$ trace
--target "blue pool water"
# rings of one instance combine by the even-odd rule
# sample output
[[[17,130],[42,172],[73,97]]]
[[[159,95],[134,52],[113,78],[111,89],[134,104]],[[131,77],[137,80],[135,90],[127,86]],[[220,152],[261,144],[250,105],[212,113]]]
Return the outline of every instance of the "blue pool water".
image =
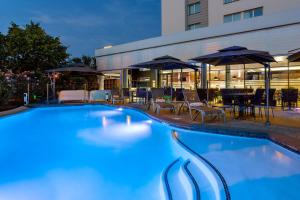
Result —
[[[53,200],[146,199],[168,199],[170,196],[175,199],[205,199],[300,199],[300,156],[266,140],[253,139],[209,134],[179,129],[156,121],[141,113],[134,110],[103,106],[71,106],[67,107],[39,108],[8,117],[0,118],[0,200]],[[171,135],[174,129],[176,134]],[[190,151],[196,152],[200,157]],[[188,146],[190,150],[183,146]]]

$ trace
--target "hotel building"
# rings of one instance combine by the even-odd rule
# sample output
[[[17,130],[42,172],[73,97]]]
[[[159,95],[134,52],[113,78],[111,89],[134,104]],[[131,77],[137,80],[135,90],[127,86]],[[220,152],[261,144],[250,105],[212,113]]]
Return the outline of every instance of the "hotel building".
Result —
[[[169,86],[172,78],[175,88],[180,86],[180,78],[179,71],[174,71],[173,78],[170,71],[163,71],[136,69],[128,69],[131,65],[152,60],[157,57],[169,55],[191,63],[191,58],[216,52],[217,50],[231,46],[243,46],[249,49],[267,51],[274,56],[278,63],[271,63],[271,87],[276,89],[287,88],[289,79],[290,87],[300,88],[300,63],[290,63],[290,76],[288,76],[288,65],[287,56],[300,50],[300,0],[290,0],[284,1],[276,0],[161,0],[162,18],[162,36],[120,45],[97,49],[95,53],[98,69],[106,75],[102,79],[102,88],[109,89],[116,87],[138,87]],[[200,67],[197,78],[198,87],[206,87],[208,82],[210,88],[256,88],[264,86],[264,69],[260,64],[223,66],[210,66],[199,63],[194,63]],[[194,89],[195,72],[186,68],[183,72],[183,88]]]

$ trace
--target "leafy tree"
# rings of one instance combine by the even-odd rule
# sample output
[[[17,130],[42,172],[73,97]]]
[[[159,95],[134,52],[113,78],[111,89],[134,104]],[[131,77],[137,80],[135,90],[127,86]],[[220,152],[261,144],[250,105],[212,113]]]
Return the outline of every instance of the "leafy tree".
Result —
[[[5,37],[4,35],[0,33],[0,71],[4,71],[5,67],[4,69],[5,66],[6,58],[6,48],[5,41]]]
[[[83,64],[88,65],[86,66],[91,66],[92,62],[92,57],[84,55],[81,57],[81,59]]]
[[[69,56],[66,51],[67,47],[63,46],[59,38],[57,37],[53,37],[47,34],[44,29],[42,29],[40,25],[36,23],[31,22],[28,24],[24,26],[26,27],[21,27],[14,23],[12,23],[10,27],[6,36],[7,60],[7,67],[15,72],[20,73],[26,71],[30,71],[41,72],[47,69],[54,68],[64,63]]]
[[[70,63],[77,63],[75,64],[81,63],[86,65],[94,69],[96,69],[96,58],[94,57],[83,55],[81,56],[83,57],[75,57],[71,59]]]

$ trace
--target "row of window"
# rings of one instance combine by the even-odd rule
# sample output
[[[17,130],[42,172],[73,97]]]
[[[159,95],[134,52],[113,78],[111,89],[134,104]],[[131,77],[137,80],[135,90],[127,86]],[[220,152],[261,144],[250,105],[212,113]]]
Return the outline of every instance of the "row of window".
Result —
[[[248,10],[241,12],[231,14],[227,15],[224,16],[224,23],[232,22],[236,21],[240,21],[242,19],[247,19],[255,17],[262,16],[263,14],[263,7],[258,7],[260,8],[256,8],[254,9]]]

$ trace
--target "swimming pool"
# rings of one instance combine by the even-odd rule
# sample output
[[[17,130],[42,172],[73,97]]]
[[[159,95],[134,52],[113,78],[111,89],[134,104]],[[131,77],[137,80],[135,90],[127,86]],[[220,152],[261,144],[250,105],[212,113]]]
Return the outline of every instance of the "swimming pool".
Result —
[[[61,200],[138,199],[266,199],[299,199],[300,195],[297,190],[300,186],[300,156],[266,140],[217,135],[179,129],[157,121],[138,111],[108,106],[76,106],[41,108],[33,109],[29,111],[0,119],[0,200]]]

